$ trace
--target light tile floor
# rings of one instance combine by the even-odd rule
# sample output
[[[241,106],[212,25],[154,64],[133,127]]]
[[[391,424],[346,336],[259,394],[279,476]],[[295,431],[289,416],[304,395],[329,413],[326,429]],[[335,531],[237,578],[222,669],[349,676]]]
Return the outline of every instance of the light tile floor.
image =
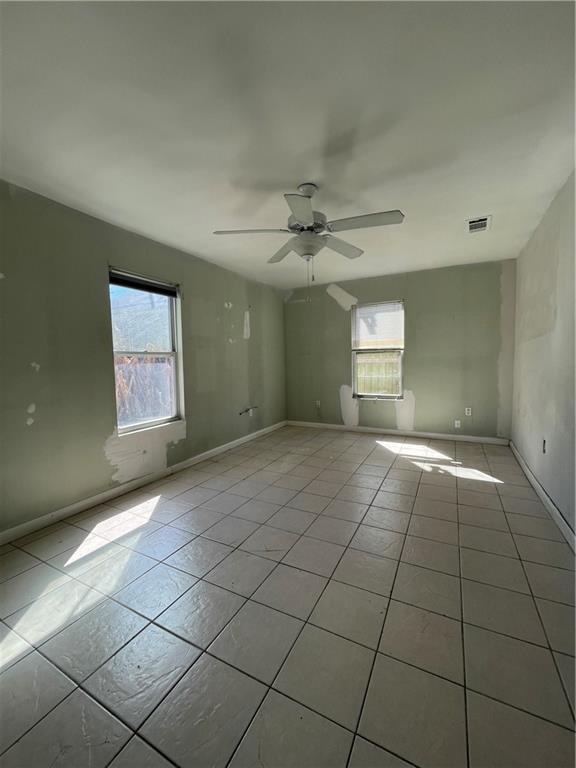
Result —
[[[411,765],[450,768],[560,768],[574,766],[574,556],[507,447],[435,440],[408,439],[299,428],[286,428],[6,545],[0,551],[1,768],[216,766],[274,768],[374,768]]]

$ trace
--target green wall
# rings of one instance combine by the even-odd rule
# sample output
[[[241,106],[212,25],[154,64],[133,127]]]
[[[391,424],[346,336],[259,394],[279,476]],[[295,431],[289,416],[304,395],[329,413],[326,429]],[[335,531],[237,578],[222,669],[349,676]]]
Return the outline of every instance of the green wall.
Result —
[[[345,407],[352,411],[359,404],[358,423],[362,426],[392,429],[409,427],[417,431],[486,436],[509,436],[511,402],[514,288],[514,260],[438,269],[338,283],[339,287],[362,303],[401,299],[405,302],[404,402],[380,401],[355,401],[344,391]],[[328,286],[316,286],[310,290],[300,289],[287,297],[285,314],[287,391],[287,416],[291,420],[341,424],[354,422],[343,418],[340,388],[351,385],[351,312],[327,292]],[[472,417],[463,416],[466,406],[472,407]],[[454,429],[454,419],[461,419],[461,430]],[[319,399],[320,409],[314,404]]]
[[[454,432],[453,419],[461,418],[461,434],[508,437],[511,407],[515,263],[511,261],[439,269],[342,283],[339,287],[362,303],[404,298],[406,312],[405,399],[402,403],[362,401],[355,418],[356,402],[347,391],[351,382],[350,313],[321,286],[298,290],[287,296],[209,263],[105,223],[0,180],[0,321],[1,325],[0,418],[0,530],[22,524],[132,480],[141,478],[284,419],[446,433]],[[108,278],[108,266],[180,284],[185,392],[185,423],[117,437]],[[250,310],[250,339],[244,339],[244,311]],[[257,405],[253,416],[237,414],[241,409]],[[464,417],[464,407],[473,407],[473,417]]]
[[[0,529],[7,529],[114,487],[118,483],[143,476],[284,419],[285,398],[283,302],[279,292],[211,264],[107,224],[4,182],[0,182],[0,309],[2,359],[0,421],[1,480]],[[108,265],[181,285],[186,430],[161,427],[127,439],[115,436],[114,377],[108,291]],[[244,312],[250,310],[251,338],[243,338]],[[237,412],[250,405],[259,406],[252,417]]]
[[[512,437],[514,444],[531,470],[565,519],[571,529],[575,530],[575,287],[575,178],[573,172],[556,197],[517,260],[518,275],[516,304],[517,308]],[[546,452],[542,447],[546,440]]]

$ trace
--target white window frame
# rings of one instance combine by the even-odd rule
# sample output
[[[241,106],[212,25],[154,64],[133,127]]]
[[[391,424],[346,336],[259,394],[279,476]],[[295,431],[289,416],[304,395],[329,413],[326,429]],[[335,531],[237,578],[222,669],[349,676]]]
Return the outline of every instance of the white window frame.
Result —
[[[351,331],[352,385],[353,397],[357,399],[368,400],[380,400],[399,401],[404,399],[404,355],[405,345],[402,347],[356,347],[355,342],[357,338],[356,330],[357,316],[357,309],[369,306],[382,306],[386,304],[401,304],[403,315],[403,339],[405,330],[405,309],[404,300],[400,299],[390,300],[353,305],[351,311]],[[400,367],[400,395],[380,394],[362,394],[357,391],[357,358],[358,354],[367,353],[387,353],[394,352],[399,353]]]
[[[121,283],[132,288],[170,296],[170,304],[171,351],[166,352],[152,352],[128,350],[116,350],[113,345],[112,353],[113,365],[116,354],[141,357],[161,357],[173,359],[174,363],[173,395],[175,406],[175,415],[165,419],[151,419],[137,424],[121,427],[118,422],[118,405],[116,399],[116,384],[115,389],[116,420],[117,432],[120,436],[184,420],[183,404],[184,400],[182,354],[182,347],[180,290],[178,285],[161,281],[109,267],[109,285]],[[110,316],[112,319],[112,308],[110,304]],[[114,377],[116,383],[116,376],[114,367]]]

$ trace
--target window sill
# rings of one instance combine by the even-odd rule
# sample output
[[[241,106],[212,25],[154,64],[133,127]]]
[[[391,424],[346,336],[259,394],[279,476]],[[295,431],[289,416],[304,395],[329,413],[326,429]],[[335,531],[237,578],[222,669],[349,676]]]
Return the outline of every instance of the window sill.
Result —
[[[179,416],[172,419],[158,422],[146,422],[141,425],[137,425],[121,428],[117,428],[117,433],[119,437],[125,437],[136,434],[168,427],[184,423],[185,419]]]
[[[366,401],[381,401],[398,402],[404,400],[404,396],[373,395],[363,395],[355,394],[352,396],[356,399]]]

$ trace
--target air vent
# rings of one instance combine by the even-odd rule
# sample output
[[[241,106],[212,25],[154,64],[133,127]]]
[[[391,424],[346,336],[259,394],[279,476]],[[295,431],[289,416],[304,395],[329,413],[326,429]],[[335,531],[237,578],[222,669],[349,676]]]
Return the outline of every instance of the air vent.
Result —
[[[489,229],[491,218],[491,216],[487,216],[483,217],[475,218],[467,221],[469,233],[481,232]]]

